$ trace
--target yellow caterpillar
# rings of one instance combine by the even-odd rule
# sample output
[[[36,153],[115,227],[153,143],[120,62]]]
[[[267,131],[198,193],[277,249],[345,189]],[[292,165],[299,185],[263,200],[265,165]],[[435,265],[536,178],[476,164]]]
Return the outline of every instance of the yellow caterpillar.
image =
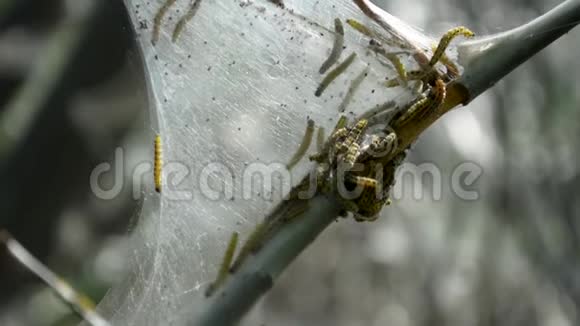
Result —
[[[157,192],[161,192],[162,178],[161,172],[163,163],[162,160],[162,150],[161,139],[160,135],[156,135],[154,143],[154,177],[155,189]]]

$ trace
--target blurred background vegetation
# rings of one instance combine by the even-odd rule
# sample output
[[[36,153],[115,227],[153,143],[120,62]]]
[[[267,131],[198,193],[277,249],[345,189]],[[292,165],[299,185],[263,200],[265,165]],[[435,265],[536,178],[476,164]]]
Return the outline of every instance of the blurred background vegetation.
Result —
[[[413,200],[409,194],[386,209],[386,217],[372,225],[358,225],[350,220],[333,226],[288,270],[259,308],[270,325],[576,325],[580,320],[578,309],[580,302],[580,173],[578,165],[580,138],[579,33],[574,30],[514,72],[466,108],[457,109],[427,132],[413,149],[410,159],[414,163],[432,162],[449,174],[460,162],[473,161],[485,171],[474,186],[481,197],[476,201],[463,201],[444,189],[441,200]],[[5,0],[0,3],[0,177],[3,184],[0,196],[0,227],[6,229],[51,268],[97,301],[125,270],[126,236],[138,215],[139,202],[131,197],[131,189],[123,189],[122,195],[111,201],[98,200],[89,188],[89,176],[96,164],[112,160],[115,147],[126,148],[128,164],[150,159],[151,145],[145,134],[149,127],[146,95],[141,64],[121,0],[59,1]],[[555,0],[500,1],[450,0],[439,2],[415,1],[375,1],[388,11],[436,36],[455,25],[467,25],[480,36],[520,25],[558,4]],[[0,257],[0,325],[66,325],[78,322],[47,288],[3,253]]]
[[[58,273],[96,300],[100,299],[123,269],[124,241],[137,204],[130,195],[130,188],[112,201],[103,201],[93,195],[89,187],[89,174],[98,163],[110,161],[115,147],[142,148],[140,136],[148,126],[145,94],[143,88],[141,65],[133,43],[132,31],[122,2],[113,0],[86,1],[34,0],[7,0],[0,3],[0,173],[3,185],[0,197],[0,227],[7,229],[25,246]],[[51,291],[2,251],[0,258],[0,325],[64,325],[58,320],[69,317],[69,310],[54,297]]]

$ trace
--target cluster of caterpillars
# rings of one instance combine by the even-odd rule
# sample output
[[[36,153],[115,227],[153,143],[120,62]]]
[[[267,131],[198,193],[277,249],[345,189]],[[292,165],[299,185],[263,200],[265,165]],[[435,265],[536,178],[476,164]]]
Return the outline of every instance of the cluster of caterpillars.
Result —
[[[328,166],[329,171],[321,170],[329,176],[343,175],[341,179],[323,177],[318,179],[333,184],[320,184],[321,189],[328,189],[332,191],[349,190],[359,187],[359,194],[352,199],[346,199],[342,201],[346,211],[351,212],[357,221],[370,221],[375,220],[383,206],[389,202],[388,195],[390,187],[394,181],[394,163],[402,161],[405,149],[398,148],[396,131],[405,127],[408,123],[422,119],[427,115],[438,110],[445,101],[447,84],[458,76],[458,68],[445,56],[445,51],[454,37],[461,35],[469,38],[474,34],[465,27],[456,27],[445,33],[433,51],[433,56],[417,70],[407,71],[399,57],[404,52],[388,52],[382,45],[393,45],[408,51],[405,46],[390,39],[357,21],[348,18],[347,24],[360,33],[370,38],[369,48],[379,56],[391,63],[398,76],[386,82],[385,87],[407,86],[409,81],[416,81],[419,96],[387,119],[374,119],[370,122],[369,116],[380,117],[383,110],[395,104],[391,102],[380,110],[375,110],[350,123],[343,115],[329,139],[319,152],[309,159]],[[334,22],[335,28],[335,40],[329,56],[323,63],[319,71],[322,75],[335,65],[323,78],[315,92],[315,96],[320,96],[338,76],[346,71],[356,58],[356,53],[352,53],[344,61],[339,62],[344,40],[344,29],[338,17]],[[297,164],[307,151],[314,133],[314,122],[309,120],[307,129],[300,146],[288,165],[289,168]],[[338,111],[343,112],[346,106],[368,72],[368,67],[363,70],[364,75],[358,74],[352,82]],[[435,67],[440,61],[446,68],[446,74],[442,73]],[[384,125],[378,132],[368,130],[371,125]],[[348,170],[356,165],[363,169],[355,172]],[[338,168],[347,169],[342,173],[337,173]]]
[[[374,221],[385,204],[389,204],[389,192],[394,180],[395,170],[405,157],[405,148],[399,148],[397,132],[413,121],[421,119],[427,114],[437,111],[445,101],[447,84],[458,76],[458,69],[445,54],[445,50],[456,36],[472,37],[473,33],[465,27],[456,27],[445,33],[433,51],[431,58],[425,62],[417,61],[420,69],[408,71],[398,56],[407,55],[417,50],[396,38],[391,38],[353,19],[347,19],[346,23],[356,31],[369,38],[369,49],[386,62],[391,64],[398,77],[385,81],[385,87],[407,87],[410,81],[415,81],[415,91],[419,94],[416,99],[402,108],[393,116],[383,117],[382,113],[394,105],[392,101],[368,112],[351,122],[343,114],[326,141],[323,128],[319,127],[317,135],[317,153],[309,158],[319,166],[317,179],[320,191],[338,194],[345,214],[350,212],[357,221]],[[307,208],[306,204],[293,209],[286,209],[285,202],[275,207],[280,214],[257,225],[243,246],[234,262],[234,257],[239,237],[237,231],[232,234],[215,281],[211,283],[206,292],[206,296],[212,295],[225,281],[228,274],[236,272],[247,256],[259,250],[260,246],[276,226],[300,214]],[[318,97],[342,74],[348,70],[357,57],[355,52],[350,53],[343,61],[339,61],[344,47],[344,26],[337,17],[334,21],[334,42],[328,58],[321,65],[318,73],[325,75],[313,94]],[[290,170],[306,156],[315,133],[315,122],[309,118],[303,140],[286,166]],[[369,71],[368,65],[352,80],[338,109],[342,114]],[[187,23],[199,9],[202,0],[193,0],[188,10],[175,25],[172,37],[174,43]],[[155,190],[161,192],[161,139],[158,134],[155,139],[154,170]],[[152,39],[154,45],[158,40],[162,22],[169,9],[177,0],[166,0],[155,16]],[[342,197],[341,191],[351,191],[358,188],[358,195],[353,198]],[[386,45],[400,48],[400,52],[390,52],[385,49]],[[445,74],[436,68],[440,62],[445,68]],[[382,126],[379,130],[370,128],[378,125]]]

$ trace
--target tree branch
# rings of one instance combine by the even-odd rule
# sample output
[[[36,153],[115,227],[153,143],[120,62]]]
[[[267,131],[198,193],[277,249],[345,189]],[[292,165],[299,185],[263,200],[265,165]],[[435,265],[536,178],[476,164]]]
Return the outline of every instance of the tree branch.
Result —
[[[463,85],[468,92],[468,97],[464,103],[468,103],[493,85],[502,78],[545,47],[565,34],[580,22],[580,0],[567,0],[543,15],[524,25],[505,32],[464,42],[458,46],[459,62],[465,68],[464,72],[457,82]]]
[[[208,307],[193,325],[232,325],[237,323],[264,293],[270,289],[274,281],[299,254],[333,221],[337,218],[341,207],[336,198],[330,197],[323,194],[317,194],[316,196],[308,200],[308,207],[301,215],[284,224],[255,255],[248,257],[242,265],[220,290],[212,296]],[[303,205],[303,199],[297,199],[287,203],[291,206],[296,205]],[[276,215],[280,211],[274,210],[270,215]]]

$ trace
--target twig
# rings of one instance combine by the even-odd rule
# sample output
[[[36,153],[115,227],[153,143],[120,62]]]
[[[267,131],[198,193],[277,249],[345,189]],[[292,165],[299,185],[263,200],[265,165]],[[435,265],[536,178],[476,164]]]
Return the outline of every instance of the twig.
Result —
[[[84,320],[94,326],[111,326],[108,322],[96,312],[94,303],[87,297],[77,291],[66,282],[55,274],[37,259],[5,230],[0,230],[0,241],[6,248],[9,253],[20,263],[54,290],[58,296],[68,305],[72,307],[75,312]]]

